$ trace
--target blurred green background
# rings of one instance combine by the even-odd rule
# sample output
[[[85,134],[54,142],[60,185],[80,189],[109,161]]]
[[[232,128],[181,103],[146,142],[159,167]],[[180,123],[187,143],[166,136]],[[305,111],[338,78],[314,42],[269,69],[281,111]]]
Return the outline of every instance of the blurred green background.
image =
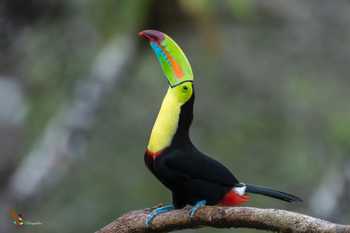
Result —
[[[1,0],[0,6],[0,232],[51,233],[94,232],[125,212],[170,202],[170,193],[145,169],[143,155],[151,128],[167,86],[154,55],[146,42],[137,37],[137,31],[153,28],[167,33],[179,43],[190,59],[195,77],[196,92],[195,117],[192,132],[193,141],[203,151],[224,163],[241,181],[269,186],[296,194],[304,199],[304,203],[291,205],[267,198],[254,196],[247,205],[265,208],[280,208],[295,211],[341,223],[349,223],[350,215],[350,94],[349,90],[350,32],[350,2],[345,0],[328,1],[324,0],[294,1],[264,0],[230,0],[212,1],[208,0],[172,1],[140,0],[136,1],[116,0]],[[8,213],[13,208],[22,213],[27,220],[42,221],[44,225],[19,228],[11,224]],[[183,232],[257,232],[253,230],[203,228]]]

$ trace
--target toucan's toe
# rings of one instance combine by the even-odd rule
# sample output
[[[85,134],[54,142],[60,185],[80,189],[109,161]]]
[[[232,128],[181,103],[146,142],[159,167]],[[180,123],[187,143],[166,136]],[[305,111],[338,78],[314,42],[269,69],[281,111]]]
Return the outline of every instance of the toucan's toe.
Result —
[[[206,201],[204,200],[200,201],[199,201],[195,204],[196,205],[192,207],[189,213],[190,217],[192,218],[196,213],[198,209],[206,205]]]
[[[174,207],[171,203],[170,205],[166,205],[155,209],[150,213],[147,216],[145,221],[145,225],[148,226],[150,225],[155,217],[163,213],[168,212],[174,209]]]

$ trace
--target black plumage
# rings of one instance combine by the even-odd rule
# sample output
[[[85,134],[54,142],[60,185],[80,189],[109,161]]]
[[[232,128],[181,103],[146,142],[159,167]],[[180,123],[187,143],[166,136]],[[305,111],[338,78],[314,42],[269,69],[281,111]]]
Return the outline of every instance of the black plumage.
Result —
[[[146,165],[159,180],[168,188],[172,191],[173,199],[173,203],[176,208],[181,208],[188,204],[192,205],[201,200],[206,200],[209,205],[217,204],[232,187],[239,182],[228,169],[218,162],[200,152],[192,143],[189,136],[189,130],[193,117],[194,93],[191,98],[182,106],[179,121],[178,128],[172,140],[171,145],[167,148],[154,160],[146,153],[145,158]]]
[[[192,143],[189,136],[189,131],[193,118],[194,92],[191,97],[185,104],[181,106],[181,110],[177,130],[169,146],[163,150],[159,156],[155,157],[150,156],[150,152],[146,151],[145,156],[145,162],[147,166],[151,171],[160,181],[164,185],[171,190],[175,208],[182,208],[187,205],[194,205],[199,201],[205,200],[208,205],[217,205],[224,197],[228,193],[235,187],[241,187],[242,185],[232,173],[227,168],[217,161],[200,152]],[[301,199],[289,194],[258,186],[249,185],[246,191],[248,192],[260,194],[280,199],[286,201],[297,201]]]

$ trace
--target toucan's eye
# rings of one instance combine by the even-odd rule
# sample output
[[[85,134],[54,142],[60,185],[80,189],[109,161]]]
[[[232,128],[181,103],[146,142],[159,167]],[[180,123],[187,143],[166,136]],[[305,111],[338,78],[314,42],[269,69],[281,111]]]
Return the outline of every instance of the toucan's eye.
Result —
[[[183,86],[183,90],[186,91],[188,90],[188,87],[187,86]]]

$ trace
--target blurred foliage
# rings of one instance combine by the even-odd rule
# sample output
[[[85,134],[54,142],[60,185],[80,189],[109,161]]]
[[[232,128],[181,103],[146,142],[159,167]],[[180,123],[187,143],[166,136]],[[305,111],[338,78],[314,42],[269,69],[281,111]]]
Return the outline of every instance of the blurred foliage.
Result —
[[[41,14],[33,21],[27,16],[13,14],[12,8],[3,8],[4,16],[0,22],[6,22],[14,28],[8,31],[10,39],[0,45],[14,58],[11,66],[2,65],[0,71],[18,77],[23,85],[29,110],[24,123],[25,139],[24,158],[29,152],[49,121],[62,106],[71,100],[73,87],[90,74],[97,55],[113,38],[131,35],[137,41],[137,32],[145,28],[159,26],[179,42],[190,58],[195,76],[196,98],[195,117],[192,133],[193,140],[204,152],[221,161],[245,182],[265,185],[292,192],[303,197],[306,201],[301,205],[289,205],[261,197],[252,198],[251,206],[290,209],[312,215],[309,200],[330,167],[337,167],[349,160],[350,142],[350,123],[348,65],[350,54],[347,42],[350,37],[348,9],[350,5],[342,1],[333,2],[331,6],[323,1],[296,1],[291,2],[243,0],[219,1],[200,0],[159,2],[154,0],[132,1],[120,0],[82,1],[76,0],[60,2],[58,14]],[[166,83],[157,62],[143,41],[137,44],[137,57],[134,65],[102,105],[88,139],[89,143],[87,153],[68,169],[68,173],[54,188],[41,195],[31,204],[27,203],[20,205],[31,219],[43,221],[44,225],[34,228],[26,228],[21,232],[93,232],[125,211],[143,208],[170,201],[170,194],[146,169],[143,163],[143,154],[151,128],[166,89]],[[34,13],[45,11],[45,1],[36,0]],[[229,232],[233,230],[201,229],[195,232]],[[344,222],[350,218],[348,209],[337,221]],[[49,9],[56,9],[54,3],[59,1],[52,0]],[[238,232],[256,232],[251,230],[234,230]]]

